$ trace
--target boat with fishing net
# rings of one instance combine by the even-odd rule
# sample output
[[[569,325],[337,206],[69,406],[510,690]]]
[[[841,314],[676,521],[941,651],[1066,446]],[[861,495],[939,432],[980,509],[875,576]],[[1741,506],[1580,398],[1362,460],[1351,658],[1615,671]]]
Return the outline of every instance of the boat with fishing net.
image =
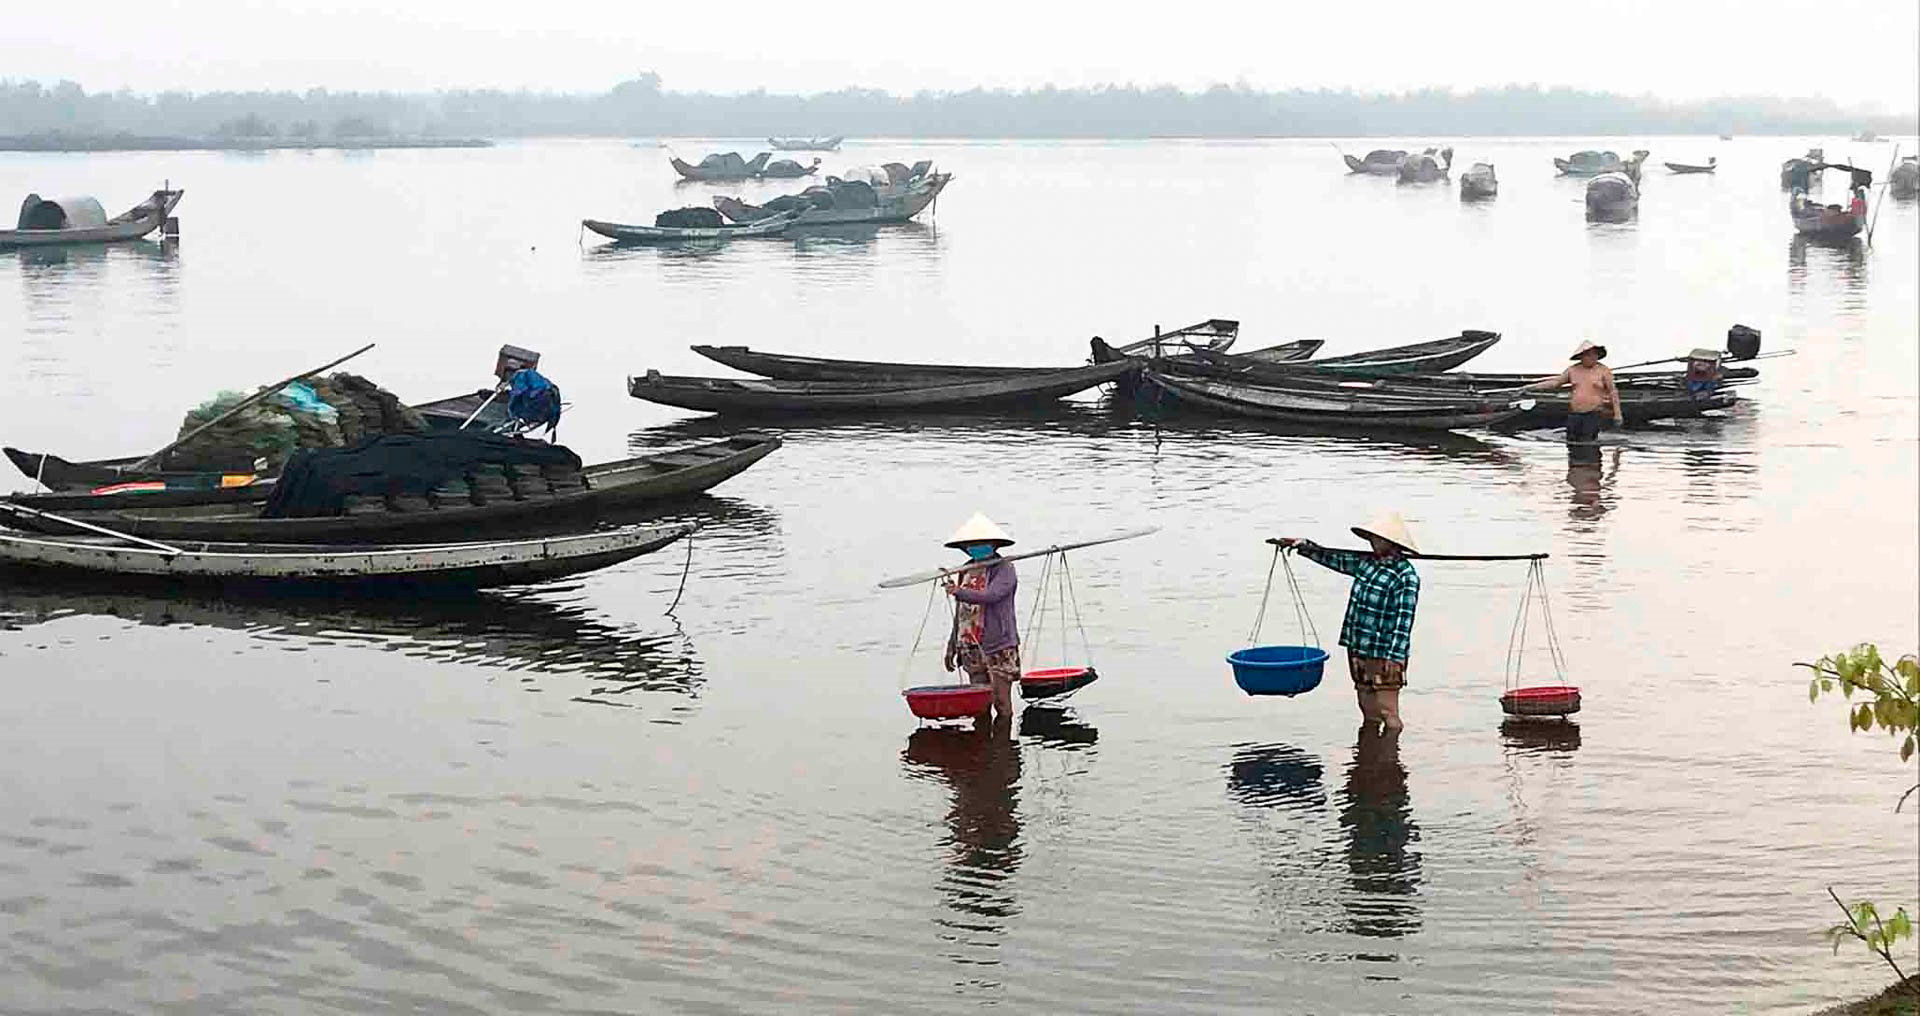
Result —
[[[684,181],[701,182],[724,182],[743,181],[757,178],[771,158],[770,153],[762,152],[749,161],[735,152],[708,154],[697,164],[690,164],[670,154],[670,164]]]
[[[754,224],[785,214],[792,215],[795,226],[870,224],[895,224],[909,221],[934,204],[953,178],[953,174],[932,172],[932,163],[923,161],[910,167],[894,162],[854,178],[828,177],[824,183],[756,205],[731,195],[717,195],[711,200],[716,211],[734,224]]]
[[[821,138],[800,138],[796,137],[784,138],[771,137],[767,138],[769,146],[778,151],[835,151],[839,149],[844,140],[844,136],[833,136]]]

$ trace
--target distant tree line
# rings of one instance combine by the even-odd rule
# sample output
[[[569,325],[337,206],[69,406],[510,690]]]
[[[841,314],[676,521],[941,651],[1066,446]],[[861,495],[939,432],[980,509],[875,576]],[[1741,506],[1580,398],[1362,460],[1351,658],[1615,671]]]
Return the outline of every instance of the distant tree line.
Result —
[[[1827,100],[1742,97],[1676,103],[1610,93],[1522,85],[1462,92],[1434,89],[1387,95],[1332,90],[1268,92],[1223,84],[1195,93],[1171,87],[1114,86],[893,94],[860,88],[797,96],[759,91],[728,95],[665,90],[650,72],[597,95],[470,90],[421,94],[341,92],[87,92],[78,84],[0,80],[0,134],[118,134],[245,138],[613,136],[745,136],[816,134],[939,137],[1162,137],[1793,133],[1914,132],[1915,116],[1869,116]]]

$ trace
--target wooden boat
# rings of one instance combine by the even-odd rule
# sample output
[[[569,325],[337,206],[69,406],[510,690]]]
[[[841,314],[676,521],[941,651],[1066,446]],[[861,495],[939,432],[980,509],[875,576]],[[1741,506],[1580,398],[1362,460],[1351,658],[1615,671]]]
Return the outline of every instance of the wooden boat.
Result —
[[[888,186],[872,188],[872,204],[850,202],[844,206],[821,207],[818,201],[798,210],[793,224],[801,226],[864,224],[882,225],[907,222],[932,205],[954,176],[949,173],[933,173],[912,180],[898,187]],[[754,205],[732,195],[717,195],[712,200],[714,207],[726,218],[736,223],[759,223],[779,214],[783,210]],[[811,197],[817,192],[810,189],[797,197]]]
[[[670,163],[682,179],[689,181],[713,182],[742,181],[757,178],[771,157],[770,153],[759,153],[751,160],[746,160],[734,152],[710,154],[697,165],[687,163],[675,156],[670,156]]]
[[[1810,238],[1825,239],[1847,239],[1858,235],[1866,225],[1865,201],[1862,195],[1855,209],[1836,204],[1824,205],[1814,201],[1803,191],[1795,191],[1790,199],[1789,211],[1797,233]]]
[[[718,241],[779,235],[795,223],[796,215],[782,214],[749,224],[730,224],[717,227],[674,227],[616,223],[590,219],[582,220],[582,226],[588,230],[621,243],[636,244],[666,244],[705,241]]]
[[[1430,149],[1425,152],[1409,156],[1402,160],[1397,171],[1397,182],[1403,184],[1438,182],[1447,179],[1450,170],[1453,150],[1450,146],[1436,151]]]
[[[23,201],[16,230],[0,230],[0,248],[115,242],[139,239],[160,228],[183,196],[182,190],[164,188],[155,191],[144,201],[118,216],[106,218],[98,201],[90,197],[66,198],[48,201],[32,193]]]
[[[500,498],[483,505],[462,500],[435,506],[426,499],[413,498],[411,510],[392,510],[373,497],[344,515],[290,518],[260,518],[258,504],[208,503],[189,505],[150,505],[139,495],[100,495],[95,501],[75,503],[78,496],[14,495],[11,501],[136,536],[165,540],[253,541],[294,544],[372,542],[560,520],[591,519],[604,511],[663,501],[703,492],[738,474],[779,448],[783,439],[770,433],[749,432],[691,447],[590,466],[583,471],[584,485],[565,493],[531,492],[518,499]],[[73,528],[44,520],[21,517],[10,524],[40,532],[71,533]]]
[[[1298,424],[1347,428],[1442,429],[1491,426],[1519,415],[1527,406],[1527,400],[1468,397],[1452,399],[1379,399],[1329,386],[1283,388],[1214,379],[1175,377],[1149,370],[1142,375],[1148,385],[1176,404],[1217,413]]]
[[[1270,377],[1284,379],[1312,374],[1326,377],[1367,378],[1403,374],[1435,373],[1452,369],[1480,355],[1500,341],[1500,333],[1468,330],[1455,337],[1332,357],[1279,363],[1265,363],[1215,350],[1195,350],[1193,358],[1206,368],[1201,373],[1212,376],[1242,376],[1253,378]],[[1174,373],[1185,373],[1181,365],[1175,364]]]
[[[87,491],[125,485],[160,485],[162,489],[141,491],[142,497],[177,491],[203,499],[210,488],[239,488],[266,478],[256,473],[251,464],[238,462],[225,471],[151,469],[136,472],[130,468],[146,456],[134,456],[97,460],[71,461],[48,453],[30,452],[7,446],[0,450],[22,474],[55,491]],[[471,426],[487,430],[506,419],[505,395],[487,401],[492,391],[484,388],[472,394],[452,397],[412,406],[435,428],[457,429],[478,411]],[[237,500],[252,500],[241,491]]]
[[[690,525],[628,526],[608,531],[519,540],[406,545],[284,546],[250,543],[213,543],[169,550],[108,537],[42,537],[0,529],[0,570],[36,579],[91,579],[120,585],[138,581],[217,586],[223,591],[380,592],[465,590],[540,582],[603,568],[661,549],[694,531]]]
[[[1920,156],[1907,156],[1892,170],[1889,180],[1889,194],[1895,199],[1908,199],[1920,197]]]
[[[1609,172],[1592,177],[1587,184],[1584,200],[1589,219],[1606,220],[1617,220],[1631,217],[1637,210],[1639,195],[1637,184],[1628,174],[1621,172]]]
[[[1820,171],[1826,166],[1823,148],[1814,147],[1809,149],[1805,155],[1783,161],[1780,173],[1781,187],[1791,189],[1796,187],[1807,189],[1817,185],[1821,181]]]
[[[1231,347],[1237,339],[1240,322],[1230,319],[1210,319],[1166,333],[1157,324],[1151,337],[1116,347],[1110,346],[1095,336],[1095,362],[1106,362],[1129,357],[1161,358],[1180,355],[1202,349],[1223,352]]]
[[[766,164],[759,174],[761,179],[790,179],[814,175],[818,170],[822,161],[816,156],[809,165],[803,165],[795,161],[785,159],[772,161]]]
[[[1690,393],[1682,386],[1621,385],[1619,389],[1623,420],[1627,426],[1636,426],[1660,420],[1700,417],[1709,411],[1727,409],[1738,403],[1738,392],[1724,388],[1697,395]],[[1502,429],[1526,429],[1564,426],[1570,409],[1570,393],[1562,392],[1526,392],[1533,405],[1523,413],[1499,425]]]
[[[1372,150],[1363,158],[1358,158],[1342,153],[1342,157],[1350,173],[1369,175],[1397,175],[1401,164],[1409,154],[1403,150]]]
[[[1498,183],[1493,164],[1487,163],[1475,163],[1460,177],[1460,196],[1462,200],[1480,200],[1495,197],[1498,192]]]
[[[934,383],[1014,377],[1031,377],[1074,369],[1070,367],[1014,367],[900,363],[831,359],[762,352],[743,346],[691,345],[692,351],[729,367],[766,378],[789,381]],[[1287,343],[1244,354],[1246,358],[1266,362],[1280,362],[1308,357],[1322,345],[1323,340],[1311,339]],[[1112,358],[1095,362],[1114,362]]]
[[[844,136],[834,136],[826,138],[778,138],[770,137],[766,140],[772,148],[779,151],[835,151],[839,149],[844,140]]]
[[[1614,151],[1582,150],[1565,159],[1554,157],[1553,162],[1560,175],[1586,177],[1611,172],[1624,172],[1626,164]]]
[[[805,382],[664,376],[655,371],[629,379],[629,394],[641,400],[700,411],[748,415],[764,414],[934,411],[1028,405],[1052,401],[1120,379],[1140,368],[1138,360],[1125,360],[1033,375],[930,383],[872,382]]]
[[[1709,174],[1715,172],[1717,165],[1717,157],[1710,157],[1706,164],[1691,164],[1668,162],[1662,164],[1672,173],[1681,175],[1690,174]]]

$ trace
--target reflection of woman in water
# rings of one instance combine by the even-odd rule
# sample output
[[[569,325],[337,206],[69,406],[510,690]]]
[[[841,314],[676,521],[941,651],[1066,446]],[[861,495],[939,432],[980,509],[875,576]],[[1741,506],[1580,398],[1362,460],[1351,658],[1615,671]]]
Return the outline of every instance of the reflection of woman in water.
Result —
[[[921,728],[910,735],[903,757],[910,775],[939,777],[950,786],[953,795],[947,816],[949,859],[943,886],[949,906],[967,916],[957,924],[967,929],[998,931],[1018,909],[1005,884],[1018,867],[1022,854],[1018,805],[1021,762],[1018,742],[1012,737],[1010,717],[1001,717],[973,728]]]
[[[1340,805],[1340,824],[1345,833],[1350,893],[1342,900],[1348,916],[1348,932],[1367,937],[1400,937],[1419,930],[1420,918],[1415,899],[1421,879],[1418,829],[1412,822],[1405,770],[1399,759],[1399,731],[1377,731],[1364,724],[1359,731]]]

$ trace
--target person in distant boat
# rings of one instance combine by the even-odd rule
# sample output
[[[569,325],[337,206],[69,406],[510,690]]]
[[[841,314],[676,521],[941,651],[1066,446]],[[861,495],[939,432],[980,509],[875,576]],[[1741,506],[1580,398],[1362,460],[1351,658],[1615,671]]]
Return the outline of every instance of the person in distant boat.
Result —
[[[1383,733],[1397,732],[1404,727],[1399,708],[1400,691],[1405,687],[1411,635],[1420,589],[1420,577],[1405,555],[1419,552],[1400,514],[1389,511],[1363,527],[1352,527],[1352,532],[1370,542],[1370,553],[1327,549],[1305,539],[1283,538],[1279,545],[1332,570],[1351,576],[1353,581],[1339,642],[1347,651],[1349,667],[1364,727],[1378,723]]]
[[[1575,362],[1559,374],[1527,386],[1525,391],[1544,391],[1571,388],[1566,428],[1566,440],[1570,447],[1593,448],[1596,444],[1603,420],[1609,416],[1615,427],[1623,425],[1623,411],[1612,370],[1600,362],[1607,354],[1607,347],[1588,341],[1581,344],[1571,358]]]
[[[1855,187],[1849,208],[1849,214],[1856,219],[1864,219],[1867,212],[1867,188],[1863,186]]]
[[[991,685],[993,692],[993,709],[1001,719],[1012,717],[1012,690],[1021,673],[1015,603],[1017,577],[1013,563],[999,559],[998,550],[1015,542],[982,513],[977,513],[957,530],[945,545],[963,551],[971,562],[991,562],[949,578],[943,587],[956,601],[954,625],[947,644],[944,662],[946,670],[963,669],[972,684]]]
[[[549,440],[554,439],[562,411],[561,394],[558,387],[532,367],[518,364],[503,358],[498,374],[501,389],[508,393],[507,409],[508,423],[515,431],[523,433],[545,426]]]

